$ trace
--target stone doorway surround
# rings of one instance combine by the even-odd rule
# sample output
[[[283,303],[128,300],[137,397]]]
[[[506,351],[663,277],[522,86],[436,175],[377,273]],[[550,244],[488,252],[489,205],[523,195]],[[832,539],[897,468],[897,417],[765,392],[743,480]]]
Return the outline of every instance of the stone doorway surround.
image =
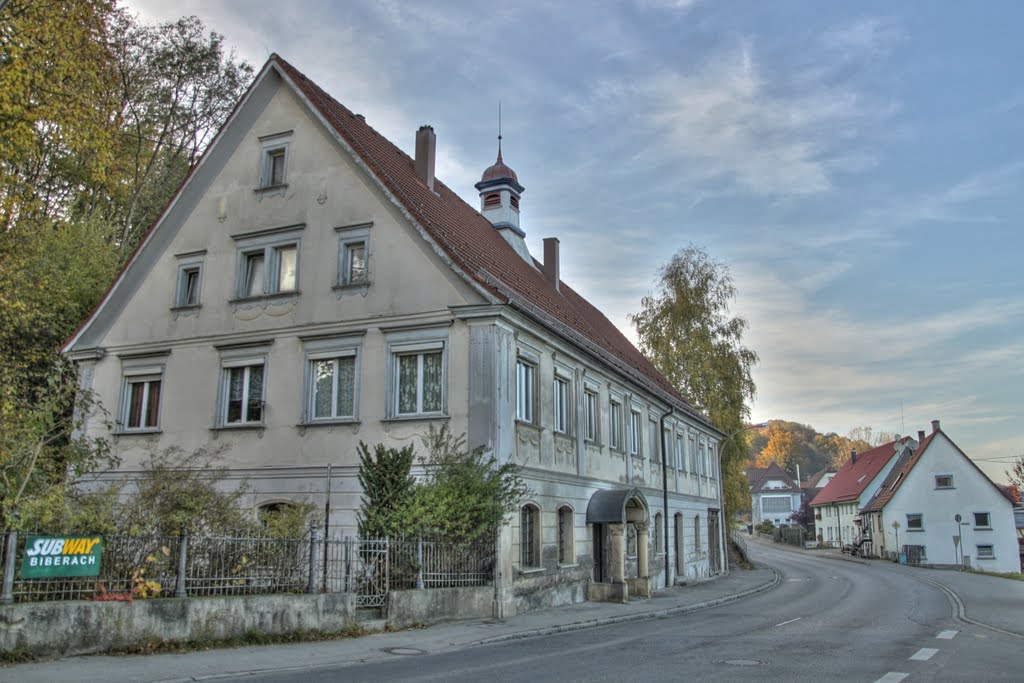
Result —
[[[609,549],[607,553],[601,553],[606,557],[595,557],[595,562],[607,562],[611,564],[595,574],[606,579],[602,582],[592,581],[587,587],[587,599],[591,601],[614,602],[627,602],[631,594],[640,597],[650,597],[651,591],[648,562],[648,540],[649,506],[642,492],[636,488],[601,490],[593,494],[588,505],[586,522],[595,526],[595,535],[607,532]],[[637,577],[626,578],[625,573],[625,530],[628,523],[634,524],[637,532]]]

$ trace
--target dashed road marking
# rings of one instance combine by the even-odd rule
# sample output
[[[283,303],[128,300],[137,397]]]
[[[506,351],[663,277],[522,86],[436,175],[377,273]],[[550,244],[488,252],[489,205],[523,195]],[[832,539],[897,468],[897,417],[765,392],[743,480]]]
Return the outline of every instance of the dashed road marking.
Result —
[[[960,631],[954,630],[945,630],[936,635],[936,639],[953,639]]]
[[[922,661],[926,661],[933,657],[939,650],[935,648],[921,648],[919,651],[909,658],[911,660]]]
[[[798,617],[793,619],[776,624],[776,628],[777,627],[792,623],[801,619],[802,619],[802,617]]]
[[[898,683],[907,677],[910,674],[898,672],[888,672],[874,683]]]

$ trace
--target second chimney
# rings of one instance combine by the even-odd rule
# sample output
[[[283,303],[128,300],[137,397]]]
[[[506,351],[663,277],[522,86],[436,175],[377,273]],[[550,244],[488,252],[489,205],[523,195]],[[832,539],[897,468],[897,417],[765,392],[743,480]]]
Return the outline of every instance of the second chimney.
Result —
[[[940,429],[940,421],[938,420],[932,420],[931,422],[932,432],[934,433],[939,431]]]
[[[857,459],[857,452],[855,449],[851,449],[851,464],[855,464]]]
[[[548,280],[552,283],[556,290],[559,290],[560,275],[559,256],[559,239],[553,237],[543,239],[544,251],[544,257],[542,271]]]
[[[419,179],[432,191],[434,190],[435,158],[436,154],[436,136],[432,127],[428,125],[420,126],[416,134],[415,157],[415,172]]]
[[[919,443],[923,442],[925,438],[925,434],[924,430],[918,430],[918,439]]]

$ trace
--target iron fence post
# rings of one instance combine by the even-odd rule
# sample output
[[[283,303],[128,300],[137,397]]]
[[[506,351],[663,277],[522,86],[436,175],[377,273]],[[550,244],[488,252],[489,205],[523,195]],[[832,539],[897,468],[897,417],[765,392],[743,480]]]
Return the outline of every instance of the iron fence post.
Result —
[[[15,576],[16,562],[17,539],[18,533],[14,530],[7,532],[6,548],[5,546],[6,555],[4,569],[2,594],[0,594],[0,603],[7,604],[13,603],[13,585]]]
[[[422,538],[418,538],[417,547],[417,562],[418,566],[416,588],[421,590],[424,588],[423,571],[423,543]]]
[[[344,545],[344,570],[343,591],[347,593],[351,592],[351,546],[352,538],[346,535]]]
[[[176,579],[176,584],[175,597],[182,598],[187,597],[186,584],[187,561],[188,551],[188,534],[187,527],[183,526],[181,530],[179,541],[178,566],[178,571]]]
[[[307,589],[307,593],[312,594],[316,594],[316,570],[317,526],[314,521],[310,526],[309,570]]]

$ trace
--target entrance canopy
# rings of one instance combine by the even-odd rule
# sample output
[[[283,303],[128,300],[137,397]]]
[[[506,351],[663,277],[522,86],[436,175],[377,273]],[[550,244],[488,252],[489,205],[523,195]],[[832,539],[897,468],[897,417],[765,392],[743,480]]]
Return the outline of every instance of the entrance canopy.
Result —
[[[620,490],[604,490],[595,492],[588,505],[586,520],[587,524],[624,524],[627,520],[627,507],[632,500],[634,507],[641,507],[646,515],[648,504],[642,492],[636,488]]]

